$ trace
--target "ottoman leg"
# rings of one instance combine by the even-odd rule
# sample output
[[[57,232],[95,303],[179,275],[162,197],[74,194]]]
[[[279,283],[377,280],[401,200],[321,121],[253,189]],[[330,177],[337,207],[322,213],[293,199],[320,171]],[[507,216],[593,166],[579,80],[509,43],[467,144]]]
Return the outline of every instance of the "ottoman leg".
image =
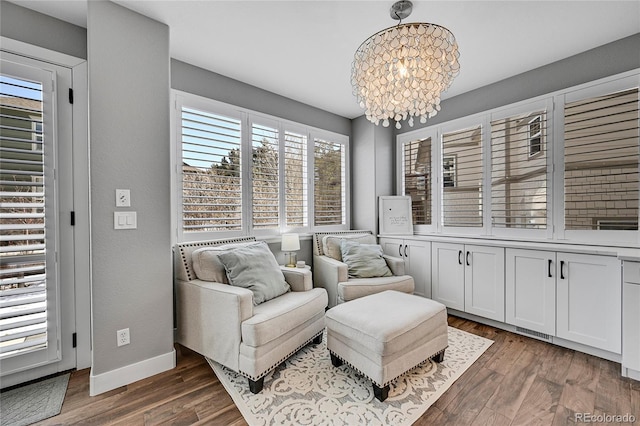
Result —
[[[443,349],[443,351],[432,357],[432,359],[437,363],[439,363],[443,362],[444,358],[445,352]]]
[[[254,381],[250,379],[248,379],[249,386],[251,393],[256,394],[261,392],[263,388],[264,382],[264,376],[256,381]]]
[[[336,367],[340,367],[343,363],[343,361],[335,355],[334,354],[330,352],[331,360],[333,366]]]
[[[320,335],[316,336],[313,340],[313,344],[317,345],[321,343],[322,343],[322,339],[323,337],[321,333]]]
[[[377,399],[381,402],[385,401],[387,399],[390,386],[388,385],[382,388],[378,387],[374,382],[373,384],[374,395],[376,399]]]

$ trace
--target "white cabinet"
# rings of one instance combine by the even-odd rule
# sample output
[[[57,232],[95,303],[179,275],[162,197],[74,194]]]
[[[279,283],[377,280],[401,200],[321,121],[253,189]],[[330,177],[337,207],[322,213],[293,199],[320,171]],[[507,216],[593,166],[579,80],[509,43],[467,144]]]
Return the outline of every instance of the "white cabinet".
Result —
[[[623,288],[623,338],[622,359],[623,375],[640,381],[640,277],[640,263],[636,262],[624,261],[623,266],[624,281]]]
[[[556,252],[507,248],[505,256],[505,282],[505,294],[506,322],[526,329],[554,336],[556,331]]]
[[[561,338],[620,354],[621,350],[622,322],[622,299],[621,262],[615,257],[592,255],[563,253],[557,252],[557,273],[556,280],[557,314],[556,335]]]
[[[505,321],[504,299],[505,295],[504,281],[504,248],[495,247],[433,242],[432,247],[432,298],[444,304],[448,307],[498,321]]]
[[[431,243],[423,240],[416,240],[384,237],[379,239],[379,243],[383,248],[384,253],[391,256],[400,257],[405,260],[405,273],[414,277],[415,288],[414,293],[423,297],[431,298]]]

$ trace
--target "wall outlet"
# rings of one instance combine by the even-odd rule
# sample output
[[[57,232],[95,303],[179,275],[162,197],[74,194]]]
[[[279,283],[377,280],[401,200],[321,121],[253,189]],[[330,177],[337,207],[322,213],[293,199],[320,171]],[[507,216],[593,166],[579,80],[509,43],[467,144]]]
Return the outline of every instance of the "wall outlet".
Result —
[[[119,347],[121,346],[130,344],[130,335],[129,328],[125,328],[127,329],[118,330],[117,333],[117,346]]]

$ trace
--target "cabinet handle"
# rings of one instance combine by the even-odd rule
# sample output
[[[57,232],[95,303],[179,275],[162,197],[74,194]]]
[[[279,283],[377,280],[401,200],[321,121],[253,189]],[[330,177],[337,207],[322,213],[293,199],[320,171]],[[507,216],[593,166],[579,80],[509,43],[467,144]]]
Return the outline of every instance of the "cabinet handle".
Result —
[[[402,244],[400,244],[399,247],[399,257],[402,257]]]
[[[461,251],[463,250],[459,250],[458,259],[460,265],[462,265],[462,261],[461,257],[463,252]]]
[[[560,277],[561,279],[565,279],[563,271],[564,267],[564,263],[566,262],[562,261],[560,263]]]
[[[469,257],[470,252],[468,250],[466,253],[466,265],[469,266],[470,266]]]
[[[405,258],[408,257],[407,252],[407,245],[405,245],[404,250],[404,256]]]
[[[552,277],[552,270],[551,272],[552,265],[552,261],[550,258],[548,261],[548,277]]]

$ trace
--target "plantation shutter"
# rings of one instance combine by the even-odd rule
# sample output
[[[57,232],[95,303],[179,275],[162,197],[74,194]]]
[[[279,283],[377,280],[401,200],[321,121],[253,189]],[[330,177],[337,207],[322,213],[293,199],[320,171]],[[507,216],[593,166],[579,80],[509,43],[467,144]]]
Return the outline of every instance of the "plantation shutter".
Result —
[[[3,75],[1,79],[0,102],[0,149],[1,155],[0,180],[0,253],[1,257],[0,280],[0,359],[41,348],[47,347],[47,254],[45,224],[45,166],[44,155],[45,145],[43,129],[43,84],[9,77]]]
[[[411,197],[413,225],[427,225],[431,224],[431,156],[431,137],[426,139],[408,142],[403,145],[403,185],[404,195]]]
[[[441,161],[442,169],[443,207],[443,222],[444,226],[469,227],[483,227],[482,181],[483,177],[482,154],[482,138],[481,125],[473,128],[442,134],[442,156]]]
[[[314,139],[314,206],[315,210],[314,225],[318,226],[329,225],[339,225],[346,224],[346,211],[345,152],[344,145],[339,143],[327,141],[320,139]]]
[[[546,114],[543,110],[531,113],[516,115],[491,122],[491,194],[492,226],[506,228],[547,229],[547,193]]]
[[[565,125],[564,138],[564,148],[565,164],[564,173],[565,207],[565,230],[638,230],[638,194],[639,135],[638,88],[629,90],[567,103],[564,110]]]
[[[302,135],[286,131],[285,136],[285,202],[286,226],[292,228],[308,226],[308,214],[307,205],[308,201],[307,168],[307,137]]]
[[[238,231],[242,229],[242,189],[241,166],[241,120],[190,108],[182,107],[182,218],[184,232],[203,231]]]
[[[279,227],[279,206],[278,139],[278,129],[252,124],[252,183],[253,229],[270,229]]]

